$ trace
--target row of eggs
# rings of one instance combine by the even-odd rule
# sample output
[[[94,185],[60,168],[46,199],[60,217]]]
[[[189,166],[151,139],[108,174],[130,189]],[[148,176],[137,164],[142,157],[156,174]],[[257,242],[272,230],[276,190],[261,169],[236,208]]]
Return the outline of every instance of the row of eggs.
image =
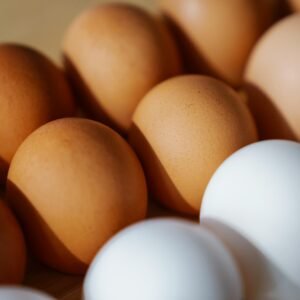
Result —
[[[245,299],[286,299],[297,300],[300,294],[299,269],[300,263],[298,251],[300,245],[298,212],[299,208],[300,144],[295,142],[273,140],[251,144],[234,153],[220,166],[213,176],[205,192],[200,217],[200,226],[193,222],[177,218],[154,219],[136,223],[122,230],[108,241],[95,257],[86,275],[84,285],[84,299],[89,300],[105,299],[112,300],[123,298],[128,299],[156,299],[160,300],[177,299]]]
[[[263,142],[249,146],[237,152],[219,167],[226,158],[240,148],[257,140],[255,124],[246,104],[253,112],[261,137],[299,138],[299,114],[297,92],[298,39],[297,30],[300,20],[298,15],[288,17],[272,27],[262,38],[251,55],[246,72],[246,93],[251,96],[245,101],[229,86],[213,78],[197,75],[176,76],[157,85],[163,79],[180,73],[180,60],[173,41],[161,20],[157,21],[141,10],[127,5],[98,6],[84,13],[71,26],[64,41],[65,65],[77,95],[82,99],[88,111],[122,133],[126,133],[143,166],[150,191],[155,198],[171,209],[187,214],[197,215],[201,206],[202,227],[179,220],[149,221],[129,227],[113,238],[96,257],[86,278],[85,299],[153,299],[183,298],[197,299],[201,296],[207,299],[242,299],[243,288],[249,299],[299,299],[297,248],[296,197],[299,193],[299,144],[281,141]],[[133,151],[121,137],[109,128],[92,121],[72,118],[55,121],[34,130],[50,120],[74,114],[73,97],[63,73],[42,55],[28,48],[14,45],[1,45],[0,60],[2,81],[0,114],[1,122],[0,176],[4,182],[8,168],[6,200],[18,216],[31,249],[42,262],[61,271],[72,273],[84,273],[101,245],[121,229],[144,218],[147,207],[147,187],[142,168]],[[22,279],[26,260],[24,239],[16,221],[7,208],[3,206],[4,235],[3,275],[17,282]],[[207,59],[216,67],[206,72],[239,87],[246,54],[264,29],[260,29],[241,55],[234,53],[238,67],[222,65],[223,59],[227,64],[230,59],[217,57]],[[197,13],[197,5],[191,1],[177,1],[179,11],[165,1],[163,8],[167,15],[194,37],[193,21]],[[216,12],[210,6],[214,1],[207,1],[207,11]],[[243,11],[243,5],[233,1],[232,5]],[[222,74],[224,70],[239,70],[233,74]],[[189,12],[189,16],[181,16],[178,12]],[[7,266],[6,257],[14,256]],[[208,41],[208,53],[214,54]],[[272,107],[271,99],[281,113]],[[231,255],[239,262],[237,267]]]

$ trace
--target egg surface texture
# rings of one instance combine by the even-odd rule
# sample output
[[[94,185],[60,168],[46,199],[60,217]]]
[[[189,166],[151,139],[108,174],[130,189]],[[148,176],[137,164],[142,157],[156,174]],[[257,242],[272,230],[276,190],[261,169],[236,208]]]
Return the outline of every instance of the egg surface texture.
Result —
[[[221,300],[242,300],[242,287],[239,274],[232,258],[220,241],[207,231],[196,224],[174,219],[157,219],[138,223],[124,230],[110,240],[95,258],[86,276],[84,284],[84,300],[114,300],[118,299],[135,300],[166,300],[183,299],[196,300],[200,299]]]
[[[165,0],[160,0],[161,6],[174,31],[181,46],[189,70],[202,73],[208,74],[222,79],[234,86],[239,86],[242,81],[242,77],[246,61],[253,46],[259,37],[263,32],[272,22],[277,10],[279,1],[275,0]]]
[[[27,136],[37,128],[51,120],[65,116],[71,116],[74,111],[74,106],[70,90],[62,73],[54,64],[41,54],[36,51],[26,47],[10,44],[1,44],[0,49],[0,146],[0,182],[4,183],[10,162],[18,147]]]
[[[13,284],[20,283],[23,279],[25,270],[26,262],[26,251],[24,238],[21,229],[14,216],[10,210],[3,201],[4,200],[0,199],[0,284]]]
[[[104,242],[119,230],[128,225],[145,217],[147,202],[147,195],[146,186],[142,169],[135,155],[129,146],[117,133],[100,123],[85,119],[67,118],[48,123],[36,131],[26,139],[17,152],[12,162],[8,177],[7,194],[8,200],[15,210],[23,224],[28,241],[34,253],[42,262],[59,270],[71,273],[83,273],[98,250]]]
[[[249,95],[249,105],[256,119],[261,138],[279,138],[300,140],[300,78],[299,74],[300,64],[300,36],[299,32],[300,24],[300,15],[296,14],[284,19],[271,27],[258,43],[254,49],[249,61],[246,72],[246,85]]]
[[[51,300],[55,300],[55,299],[39,291],[29,288],[22,287],[16,286],[1,286],[0,289],[0,299],[3,300]]]
[[[82,13],[71,25],[65,36],[63,48],[66,60],[66,67],[78,96],[85,107],[93,116],[124,132],[128,130],[131,123],[132,115],[138,103],[148,90],[161,81],[180,72],[180,64],[178,54],[173,41],[165,26],[161,20],[157,19],[141,9],[127,4],[105,4],[97,6]]]
[[[150,189],[154,197],[168,207],[184,213],[198,214],[203,192],[211,176],[217,167],[232,153],[242,147],[256,140],[256,129],[252,118],[244,102],[230,87],[215,79],[198,75],[186,75],[170,79],[158,85],[145,96],[137,108],[133,118],[133,124],[128,138],[140,157],[146,173]]]
[[[236,152],[223,163],[212,177],[204,196],[200,218],[200,222],[218,234],[229,247],[239,263],[244,275],[247,291],[247,300],[261,300],[265,299],[280,300],[284,299],[295,300],[299,299],[300,291],[300,258],[299,254],[300,240],[300,221],[299,217],[300,203],[299,199],[300,191],[300,144],[295,142],[276,140],[272,140],[252,144]]]

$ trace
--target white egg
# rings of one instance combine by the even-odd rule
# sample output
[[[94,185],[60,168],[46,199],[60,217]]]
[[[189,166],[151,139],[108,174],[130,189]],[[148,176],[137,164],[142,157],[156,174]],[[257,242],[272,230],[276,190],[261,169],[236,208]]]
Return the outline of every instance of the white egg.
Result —
[[[84,284],[84,294],[85,300],[195,300],[203,299],[208,300],[242,300],[242,286],[240,277],[233,259],[220,241],[208,231],[193,223],[176,219],[154,219],[138,223],[122,231],[109,241],[103,249],[97,255],[88,271]]]
[[[17,286],[0,286],[0,300],[49,300],[53,300],[55,299],[39,291],[29,288]]]
[[[229,247],[239,263],[246,285],[247,300],[300,300],[300,170],[300,144],[295,142],[276,140],[260,142],[247,146],[233,154],[220,166],[211,179],[205,192],[200,215],[200,222],[203,226],[208,227]]]

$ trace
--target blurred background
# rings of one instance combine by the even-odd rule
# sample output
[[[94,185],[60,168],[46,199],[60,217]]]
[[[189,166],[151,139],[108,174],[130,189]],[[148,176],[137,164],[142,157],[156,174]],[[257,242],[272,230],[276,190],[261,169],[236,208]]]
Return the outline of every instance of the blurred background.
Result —
[[[33,46],[49,56],[57,62],[60,62],[60,47],[64,32],[72,20],[86,7],[106,2],[117,2],[110,0],[54,0],[50,1],[46,0],[0,0],[0,42],[15,42]],[[155,0],[117,0],[120,2],[133,3],[153,11]]]

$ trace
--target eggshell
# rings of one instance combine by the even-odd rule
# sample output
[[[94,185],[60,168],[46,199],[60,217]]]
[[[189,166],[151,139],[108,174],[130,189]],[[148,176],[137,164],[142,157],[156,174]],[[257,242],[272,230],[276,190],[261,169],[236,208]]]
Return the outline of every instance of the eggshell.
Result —
[[[248,56],[252,48],[259,37],[263,32],[272,22],[276,15],[280,1],[276,0],[170,0],[160,0],[161,8],[168,19],[180,45],[189,70],[193,72],[198,72],[208,74],[222,79],[234,86],[239,86],[242,81],[242,76]]]
[[[126,4],[102,4],[83,12],[71,25],[65,36],[63,48],[66,60],[66,68],[70,76],[79,99],[92,116],[123,132],[127,131],[131,123],[132,115],[139,101],[154,85],[171,76],[180,73],[180,64],[178,54],[173,41],[163,22],[137,7]]]
[[[124,227],[145,217],[147,202],[147,191],[143,171],[134,153],[125,141],[116,133],[102,124],[86,119],[67,118],[51,122],[41,127],[27,138],[18,150],[13,160],[8,174],[7,195],[8,200],[17,213],[23,225],[30,246],[37,257],[44,263],[58,270],[71,273],[83,273],[100,247],[114,234]]]
[[[130,131],[129,140],[137,152],[143,164],[152,194],[166,206],[181,212],[195,214],[199,212],[203,192],[212,174],[225,158],[243,146],[256,141],[256,131],[254,122],[243,100],[239,98],[238,94],[225,84],[215,79],[198,75],[186,75],[170,79],[158,85],[147,94],[136,109],[133,119],[133,125]]]
[[[18,223],[14,216],[8,207],[4,203],[2,199],[0,199],[0,284],[13,284],[20,283],[23,279],[25,270],[26,260],[26,250],[25,245],[24,238]],[[1,292],[0,297],[1,299]]]
[[[74,106],[70,90],[63,73],[47,58],[38,52],[34,50],[24,46],[9,44],[0,44],[0,121],[0,182],[4,183],[10,162],[18,147],[27,136],[36,129],[49,121],[60,117],[72,115],[74,111]]]
[[[256,119],[259,132],[262,139],[274,138],[291,139],[300,140],[300,78],[299,74],[300,62],[300,36],[299,32],[300,24],[300,15],[295,14],[284,19],[276,24],[263,36],[254,49],[247,66],[245,79],[246,83],[246,88],[249,94],[249,105]]]
[[[293,10],[298,12],[299,10],[300,12],[300,1],[298,0],[288,0],[288,2],[290,5],[290,6]]]
[[[287,141],[274,140],[255,143],[236,152],[221,165],[211,179],[204,195],[200,218],[201,223],[219,235],[232,251],[239,263],[245,279],[247,295],[247,300],[263,300],[267,299],[278,300],[286,299],[293,300],[299,299],[300,291],[300,258],[299,254],[300,242],[300,221],[299,217],[300,205],[299,199],[300,191],[300,143]]]
[[[53,300],[55,299],[51,297],[42,292],[29,288],[25,287],[13,286],[1,286],[0,289],[0,299],[7,300],[21,300],[19,299],[26,300]]]
[[[144,300],[166,300],[183,299],[196,300],[200,299],[221,300],[242,300],[242,286],[241,279],[234,261],[221,242],[206,230],[190,222],[173,219],[157,219],[140,223],[127,228],[111,239],[95,258],[87,274],[84,284],[84,300],[113,300],[117,299]]]

